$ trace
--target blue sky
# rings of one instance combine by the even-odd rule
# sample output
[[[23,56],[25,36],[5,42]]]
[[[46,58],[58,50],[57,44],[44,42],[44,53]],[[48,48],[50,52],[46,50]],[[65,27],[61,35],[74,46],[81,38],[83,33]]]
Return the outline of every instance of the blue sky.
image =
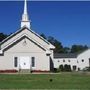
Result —
[[[61,41],[64,46],[70,46],[74,44],[79,44],[86,45],[90,46],[90,1],[81,1],[76,2],[64,1],[65,2],[59,1],[30,1],[32,2],[28,2],[28,11],[31,22],[32,21],[31,25],[33,30],[38,33],[40,34],[43,33],[47,36],[52,36],[58,40]],[[23,11],[23,2],[21,1],[0,1],[0,32],[2,32],[8,34],[12,33],[20,29],[20,24],[21,18]]]

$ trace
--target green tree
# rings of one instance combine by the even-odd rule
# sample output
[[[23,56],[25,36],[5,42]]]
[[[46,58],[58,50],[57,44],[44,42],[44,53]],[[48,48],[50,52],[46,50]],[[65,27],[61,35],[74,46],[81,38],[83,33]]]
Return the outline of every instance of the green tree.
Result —
[[[8,35],[4,34],[5,33],[0,33],[0,42],[5,39]]]
[[[66,64],[64,66],[64,71],[70,72],[71,70],[71,66]]]
[[[63,48],[64,52],[65,53],[70,53],[71,49],[69,47],[65,47]]]
[[[64,69],[63,65],[60,65],[59,68],[60,71],[64,71]]]
[[[68,65],[68,71],[71,71],[71,65]]]
[[[77,52],[83,51],[89,48],[88,47],[87,45],[82,46],[84,45],[72,45],[72,47],[71,48],[67,47],[63,47],[62,43],[53,37],[51,36],[47,36],[49,37],[45,36],[42,32],[41,36],[45,39],[48,40],[51,44],[55,46],[54,53],[79,53]]]
[[[45,39],[46,39],[48,38],[44,35],[46,34],[41,33],[43,34],[39,35]]]
[[[80,45],[72,45],[71,49],[71,53],[75,53],[86,50],[87,48],[88,50],[88,46],[84,45],[86,46]]]
[[[49,42],[55,46],[54,52],[57,53],[64,53],[64,50],[62,45],[60,41],[57,40],[53,37],[49,36],[48,39]]]

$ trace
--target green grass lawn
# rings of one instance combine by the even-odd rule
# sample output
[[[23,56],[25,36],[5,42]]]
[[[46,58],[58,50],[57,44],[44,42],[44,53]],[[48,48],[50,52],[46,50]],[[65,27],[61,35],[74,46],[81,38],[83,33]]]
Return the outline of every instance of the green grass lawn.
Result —
[[[76,89],[83,90],[90,90],[90,75],[82,74],[73,73],[75,74],[71,73],[73,74],[64,73],[60,73],[62,74],[0,74],[0,89],[73,89],[78,90]],[[52,79],[52,82],[49,80]]]

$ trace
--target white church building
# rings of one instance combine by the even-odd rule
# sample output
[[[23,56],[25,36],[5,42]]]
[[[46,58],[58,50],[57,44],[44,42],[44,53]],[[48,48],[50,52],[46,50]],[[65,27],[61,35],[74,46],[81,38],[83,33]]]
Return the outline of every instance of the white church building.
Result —
[[[77,71],[77,70],[81,70],[86,67],[89,67],[90,65],[90,49],[87,50],[77,55],[75,54],[54,54],[53,50],[56,48],[49,42],[39,35],[33,31],[31,30],[31,26],[27,11],[27,1],[25,0],[24,3],[24,11],[22,16],[21,27],[21,28],[14,33],[12,34],[1,42],[0,45],[0,72],[8,72],[21,71],[25,70],[32,71],[46,72],[51,71],[55,68],[58,68],[61,64],[65,65],[66,64],[71,65],[71,69]]]
[[[51,70],[50,65],[51,61],[52,63],[53,57],[53,50],[55,47],[50,43],[46,40],[44,39],[39,35],[33,31],[31,29],[30,21],[28,16],[27,9],[27,1],[25,0],[24,5],[24,12],[22,16],[21,27],[21,28],[14,33],[12,34],[0,43],[0,70],[5,71],[3,70],[7,71],[11,71],[18,70],[16,71],[24,70],[41,71],[49,71]]]

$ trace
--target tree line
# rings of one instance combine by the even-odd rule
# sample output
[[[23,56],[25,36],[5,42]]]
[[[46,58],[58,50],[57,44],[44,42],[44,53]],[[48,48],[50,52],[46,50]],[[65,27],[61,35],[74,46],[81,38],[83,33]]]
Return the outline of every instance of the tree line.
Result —
[[[49,36],[47,37],[43,34],[41,34],[42,37],[47,40],[52,44],[56,47],[55,48],[54,52],[57,53],[78,53],[83,51],[89,48],[88,47],[87,45],[73,45],[70,47],[64,47],[61,42],[54,38],[55,37]]]
[[[49,41],[51,44],[55,46],[54,54],[55,53],[77,53],[85,50],[89,48],[88,47],[87,45],[73,45],[70,47],[64,47],[61,42],[54,38],[55,37],[49,36],[48,37],[44,34],[39,35],[41,36],[45,39]],[[0,33],[0,42],[9,36],[9,35],[2,33]]]

